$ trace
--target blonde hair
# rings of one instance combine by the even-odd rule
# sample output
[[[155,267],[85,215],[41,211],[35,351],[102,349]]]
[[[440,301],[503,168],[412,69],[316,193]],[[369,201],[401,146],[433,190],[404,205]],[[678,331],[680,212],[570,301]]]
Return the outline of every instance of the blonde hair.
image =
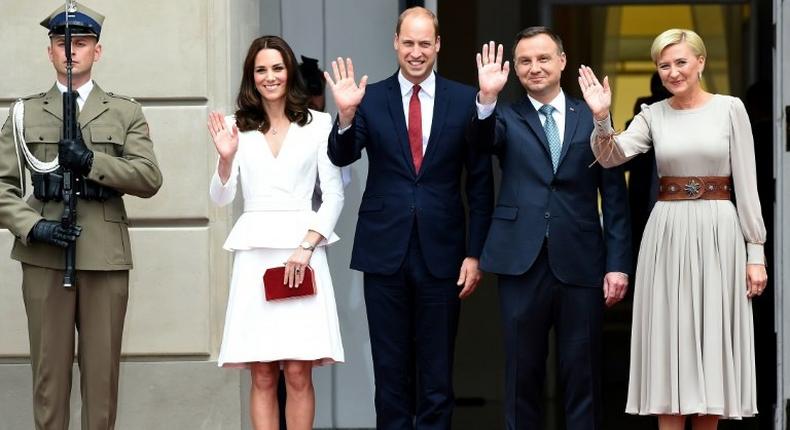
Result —
[[[662,51],[669,46],[685,42],[697,57],[707,57],[706,49],[703,40],[698,34],[691,30],[685,29],[670,29],[660,33],[654,40],[651,49],[651,57],[653,62],[657,64],[658,59]]]

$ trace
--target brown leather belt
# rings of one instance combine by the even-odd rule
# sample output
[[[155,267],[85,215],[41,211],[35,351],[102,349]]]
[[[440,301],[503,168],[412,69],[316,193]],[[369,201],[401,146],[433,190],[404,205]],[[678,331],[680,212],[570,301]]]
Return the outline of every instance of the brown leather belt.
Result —
[[[710,200],[729,200],[731,197],[732,185],[731,177],[715,176],[702,176],[676,177],[666,176],[660,178],[658,201],[691,200],[701,199]]]

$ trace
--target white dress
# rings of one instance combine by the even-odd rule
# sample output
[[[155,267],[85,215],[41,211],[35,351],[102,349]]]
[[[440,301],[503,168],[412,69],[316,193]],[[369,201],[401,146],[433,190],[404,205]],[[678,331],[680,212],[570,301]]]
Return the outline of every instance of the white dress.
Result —
[[[273,362],[283,360],[306,360],[321,364],[344,361],[344,356],[332,283],[326,259],[325,246],[338,240],[333,231],[343,205],[343,190],[340,170],[329,161],[327,154],[327,138],[332,126],[331,115],[311,110],[313,121],[301,127],[294,123],[290,125],[278,156],[274,157],[263,134],[257,131],[240,132],[238,150],[234,160],[229,180],[223,186],[216,171],[210,184],[210,197],[217,205],[223,206],[232,202],[240,183],[245,210],[234,226],[223,247],[235,253],[232,277],[218,366],[243,367],[252,362]],[[316,231],[326,238],[316,248],[309,262],[315,273],[316,296],[267,302],[264,297],[262,279],[266,268],[283,265],[302,241],[308,230]],[[317,177],[322,191],[322,204],[316,212],[310,208]],[[227,127],[233,127],[235,117],[226,117]]]

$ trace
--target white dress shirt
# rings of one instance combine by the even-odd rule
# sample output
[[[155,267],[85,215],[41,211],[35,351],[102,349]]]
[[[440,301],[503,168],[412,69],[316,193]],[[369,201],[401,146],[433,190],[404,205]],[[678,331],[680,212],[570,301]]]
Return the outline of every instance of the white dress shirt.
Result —
[[[560,144],[562,145],[564,141],[565,122],[566,114],[566,99],[563,91],[561,89],[559,93],[554,99],[548,103],[556,109],[552,114],[559,132]],[[496,101],[490,104],[484,105],[480,103],[476,99],[478,118],[482,120],[485,119],[492,114],[496,106]],[[545,125],[546,117],[539,110],[544,104],[530,96],[528,97],[538,114],[542,125]]]
[[[78,93],[77,102],[79,111],[82,110],[86,101],[94,87],[94,84],[92,80],[90,80],[84,84],[75,91]],[[56,81],[57,88],[58,88],[61,94],[65,93],[67,90],[67,86],[62,84],[58,81]]]
[[[425,80],[418,84],[420,87],[420,91],[418,95],[420,102],[422,126],[422,144],[423,154],[425,154],[432,124],[432,117],[435,99],[435,93],[436,83],[435,74],[432,72]],[[409,126],[409,107],[414,85],[403,76],[402,71],[399,71],[398,78],[401,90],[402,100],[407,129]]]

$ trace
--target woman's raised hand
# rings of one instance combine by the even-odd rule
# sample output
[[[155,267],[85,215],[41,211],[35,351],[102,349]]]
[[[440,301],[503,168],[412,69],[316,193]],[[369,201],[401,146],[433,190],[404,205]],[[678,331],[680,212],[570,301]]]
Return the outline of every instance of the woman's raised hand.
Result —
[[[608,77],[604,77],[603,83],[601,84],[590,67],[582,65],[579,69],[579,76],[578,80],[585,100],[588,106],[597,120],[603,120],[609,115],[609,111],[611,104],[612,95],[608,80]]]
[[[238,146],[239,138],[237,126],[234,124],[231,130],[228,129],[225,122],[224,117],[220,112],[214,111],[209,114],[207,125],[208,129],[221,160],[231,162],[235,156]]]
[[[493,41],[483,45],[481,52],[476,55],[477,68],[480,93],[478,101],[482,104],[490,104],[496,101],[498,95],[506,84],[510,68],[509,61],[502,63],[503,57],[503,45],[499,44],[497,48],[495,42]]]
[[[365,74],[361,79],[358,84],[355,80],[353,64],[350,58],[343,59],[338,57],[336,61],[332,61],[332,65],[334,80],[325,70],[324,77],[332,92],[338,111],[341,128],[351,124],[357,108],[361,102],[364,95],[368,78]]]

